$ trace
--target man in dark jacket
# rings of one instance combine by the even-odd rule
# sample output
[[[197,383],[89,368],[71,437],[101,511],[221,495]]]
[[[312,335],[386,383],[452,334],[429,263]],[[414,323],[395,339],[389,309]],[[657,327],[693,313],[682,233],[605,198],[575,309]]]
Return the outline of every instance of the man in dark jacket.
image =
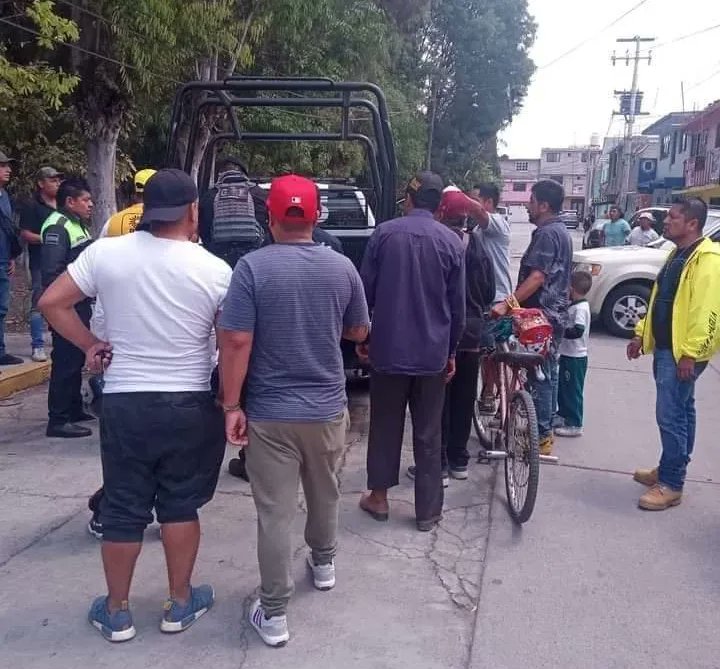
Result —
[[[30,324],[32,360],[38,362],[45,362],[47,358],[44,348],[44,320],[37,306],[42,291],[41,228],[50,215],[57,209],[57,194],[61,181],[62,175],[55,168],[46,166],[39,169],[35,177],[36,189],[33,195],[20,210],[20,236],[27,246],[32,288],[32,298],[30,316]]]
[[[4,326],[5,318],[9,308],[10,296],[10,277],[15,273],[15,255],[18,251],[12,247],[17,244],[14,228],[13,219],[14,211],[13,204],[5,188],[10,179],[12,172],[12,164],[16,161],[0,151],[0,365],[13,365],[22,363],[24,359],[8,354],[5,349],[4,336]]]
[[[248,252],[265,244],[269,240],[266,199],[268,194],[259,186],[249,181],[247,168],[238,158],[228,157],[220,160],[217,167],[217,181],[221,180],[224,175],[233,172],[243,176],[253,203],[255,218],[264,235],[264,239],[258,241],[257,245],[251,248],[244,244],[221,241],[214,238],[213,232],[216,214],[215,206],[218,189],[217,185],[205,192],[199,202],[199,234],[204,247],[216,256],[224,260],[234,268],[238,259]]]
[[[58,210],[52,213],[41,227],[42,249],[42,284],[44,289],[56,280],[93,240],[87,225],[93,209],[93,201],[87,184],[83,179],[71,178],[62,182],[57,195]],[[75,424],[95,419],[83,411],[81,392],[82,370],[85,363],[85,354],[73,344],[53,330],[52,364],[48,395],[48,424],[46,433],[47,437],[76,438],[91,436],[91,429]],[[92,308],[90,299],[85,299],[77,304],[75,308],[83,323],[89,327]]]
[[[445,191],[437,217],[440,221],[461,238],[465,247],[466,291],[466,326],[457,349],[455,375],[447,386],[444,407],[442,436],[443,476],[447,472],[453,479],[464,480],[468,478],[467,466],[470,458],[467,447],[472,425],[472,416],[476,399],[481,351],[492,345],[492,339],[488,334],[486,314],[494,302],[496,289],[495,272],[491,259],[483,247],[481,235],[477,232],[465,232],[468,217],[477,206],[476,202],[459,191]]]

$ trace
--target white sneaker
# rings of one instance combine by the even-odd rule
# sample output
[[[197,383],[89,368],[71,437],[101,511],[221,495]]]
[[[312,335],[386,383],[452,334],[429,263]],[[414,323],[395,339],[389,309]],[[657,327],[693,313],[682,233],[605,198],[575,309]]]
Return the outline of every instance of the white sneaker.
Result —
[[[563,426],[555,428],[554,434],[559,437],[571,438],[575,438],[579,437],[583,435],[583,428],[581,427]]]
[[[32,353],[31,357],[32,361],[37,362],[47,362],[48,359],[44,348],[42,347],[32,349]]]
[[[249,615],[249,621],[265,644],[272,647],[280,647],[285,645],[289,640],[290,636],[289,634],[286,615],[276,616],[269,618],[266,617],[262,606],[260,600],[256,600],[251,608]]]
[[[322,591],[330,591],[335,585],[335,570],[334,561],[330,563],[319,565],[315,565],[311,552],[307,557],[307,562],[312,572],[314,584],[315,588]]]

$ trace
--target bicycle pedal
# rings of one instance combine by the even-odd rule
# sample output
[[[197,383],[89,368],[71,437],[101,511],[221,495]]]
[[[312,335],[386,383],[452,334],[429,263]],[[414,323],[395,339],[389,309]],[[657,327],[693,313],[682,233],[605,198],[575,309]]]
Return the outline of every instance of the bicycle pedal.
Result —
[[[491,460],[506,460],[508,456],[507,451],[495,450],[484,451],[486,452],[483,455],[484,459]]]

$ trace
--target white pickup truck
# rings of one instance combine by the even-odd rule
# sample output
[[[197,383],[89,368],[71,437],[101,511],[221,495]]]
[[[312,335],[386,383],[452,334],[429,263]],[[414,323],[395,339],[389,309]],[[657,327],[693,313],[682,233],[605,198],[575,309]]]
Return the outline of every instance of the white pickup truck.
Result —
[[[627,246],[589,249],[575,252],[573,258],[574,269],[580,269],[590,272],[593,277],[593,285],[588,300],[593,318],[601,321],[609,332],[615,336],[628,338],[632,337],[636,323],[647,314],[650,295],[653,283],[674,245],[663,237],[645,247]],[[720,210],[711,209],[705,227],[705,236],[716,242],[720,242]]]

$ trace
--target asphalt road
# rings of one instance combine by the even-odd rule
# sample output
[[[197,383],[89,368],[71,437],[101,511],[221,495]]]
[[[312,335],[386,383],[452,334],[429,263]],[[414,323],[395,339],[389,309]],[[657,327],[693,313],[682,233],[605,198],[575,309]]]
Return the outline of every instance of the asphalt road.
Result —
[[[255,513],[247,485],[222,473],[217,496],[202,513],[203,537],[195,582],[212,582],[218,595],[215,609],[178,638],[162,636],[157,627],[166,590],[162,553],[156,529],[149,527],[131,598],[138,638],[120,647],[109,646],[85,621],[87,605],[104,587],[97,542],[86,535],[86,499],[100,481],[97,438],[68,442],[44,438],[45,388],[36,388],[0,408],[0,667],[31,669],[128,666],[134,669],[173,669],[181,663],[224,669],[267,667],[302,669],[550,668],[594,669],[679,666],[692,669],[720,667],[717,622],[720,618],[719,565],[720,456],[716,449],[720,415],[716,410],[720,375],[709,367],[698,386],[699,429],[697,451],[684,504],[661,514],[642,513],[635,505],[641,490],[629,477],[636,465],[652,466],[659,451],[653,415],[654,392],[648,359],[629,364],[623,357],[624,342],[593,332],[587,393],[587,428],[584,438],[559,444],[560,466],[543,466],[535,515],[521,530],[512,525],[505,507],[502,470],[474,464],[469,482],[453,482],[447,494],[445,517],[438,531],[425,536],[413,529],[412,483],[404,477],[392,494],[392,521],[379,525],[357,510],[357,500],[364,487],[364,457],[368,415],[366,390],[360,386],[351,392],[352,425],[341,476],[343,490],[337,588],[329,593],[314,592],[307,579],[302,536],[304,505],[300,495],[294,543],[297,591],[288,611],[292,640],[284,650],[267,650],[243,620],[258,581],[255,553]],[[516,265],[530,235],[530,225],[513,226],[513,260]],[[404,451],[404,465],[411,464],[411,451]]]

